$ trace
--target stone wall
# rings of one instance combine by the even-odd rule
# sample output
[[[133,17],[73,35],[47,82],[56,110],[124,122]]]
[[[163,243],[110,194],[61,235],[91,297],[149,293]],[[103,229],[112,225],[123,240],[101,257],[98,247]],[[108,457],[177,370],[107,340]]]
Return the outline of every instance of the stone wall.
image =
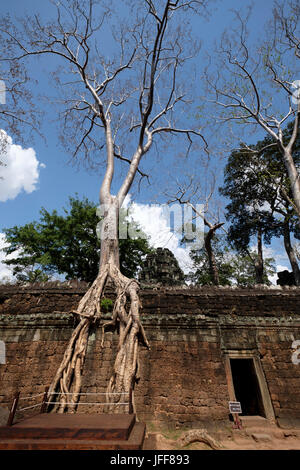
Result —
[[[274,416],[284,422],[300,419],[300,366],[292,362],[292,342],[300,339],[300,288],[257,289],[207,288],[192,289],[188,288],[144,288],[141,293],[143,308],[141,316],[152,350],[140,349],[140,379],[135,392],[137,411],[140,418],[146,421],[164,421],[182,424],[197,424],[210,421],[228,421],[229,386],[226,371],[226,357],[232,353],[254,355],[260,362],[271,399]],[[6,349],[6,364],[0,364],[0,405],[8,407],[15,390],[21,390],[22,397],[42,392],[50,382],[63,355],[65,347],[76,321],[71,313],[86,290],[86,286],[65,285],[48,287],[0,287],[0,340],[4,341]],[[83,392],[103,392],[110,375],[117,338],[117,334],[107,331],[103,350],[101,347],[101,328],[92,327],[83,377]],[[85,412],[96,411],[95,407],[83,405],[79,410]],[[33,402],[29,400],[21,403],[28,406]]]

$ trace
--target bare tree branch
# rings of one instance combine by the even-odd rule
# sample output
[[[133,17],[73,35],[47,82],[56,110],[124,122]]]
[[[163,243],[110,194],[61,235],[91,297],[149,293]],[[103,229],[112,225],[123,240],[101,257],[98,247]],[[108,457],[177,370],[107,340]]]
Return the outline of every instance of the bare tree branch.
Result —
[[[248,17],[244,20],[239,12],[235,12],[238,23],[238,29],[233,31],[231,36],[225,35],[219,47],[218,56],[222,59],[223,68],[226,72],[214,79],[206,73],[207,81],[210,91],[213,90],[215,97],[213,101],[216,107],[223,110],[218,117],[219,122],[227,123],[233,121],[248,126],[250,124],[258,126],[271,136],[280,151],[291,182],[294,202],[300,214],[300,177],[294,161],[292,152],[299,132],[300,99],[296,106],[292,106],[291,98],[294,94],[291,89],[292,81],[286,70],[289,63],[281,61],[292,59],[288,52],[295,52],[297,58],[299,43],[295,38],[296,25],[300,17],[298,1],[290,1],[289,6],[290,17],[287,16],[282,3],[277,2],[274,12],[274,24],[271,30],[272,38],[261,44],[258,50],[250,49],[247,44],[247,25]],[[265,98],[265,94],[268,89],[268,78],[270,86],[277,86],[283,94],[283,98],[289,110],[282,115],[276,115],[276,109],[272,113],[273,104],[270,96]],[[283,125],[294,120],[292,135],[289,142],[285,142]],[[274,49],[282,52],[279,63],[274,58]],[[283,45],[289,48],[282,51]],[[283,40],[288,38],[288,44]]]

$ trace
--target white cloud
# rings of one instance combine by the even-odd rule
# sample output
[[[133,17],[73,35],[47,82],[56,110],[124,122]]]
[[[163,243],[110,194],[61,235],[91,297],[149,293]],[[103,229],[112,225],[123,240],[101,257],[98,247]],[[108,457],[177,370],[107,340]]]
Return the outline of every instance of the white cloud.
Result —
[[[140,226],[143,231],[149,236],[151,245],[155,248],[161,247],[163,248],[167,248],[172,251],[178,261],[181,268],[185,273],[191,272],[192,266],[192,262],[189,255],[189,248],[184,248],[180,246],[179,239],[170,229],[170,222],[164,213],[163,206],[159,205],[149,205],[145,204],[131,203],[131,199],[130,195],[127,195],[124,202],[124,208],[128,208],[130,205],[130,213],[132,217]]]
[[[7,145],[5,151],[0,155],[0,159],[4,164],[5,166],[0,165],[0,201],[4,202],[5,201],[16,198],[19,193],[23,190],[28,193],[33,192],[36,188],[39,177],[39,167],[45,168],[45,164],[40,164],[36,157],[35,149],[31,148],[25,149],[18,145],[13,144],[12,138],[5,133],[5,136],[7,140]],[[2,129],[0,132],[4,133]]]
[[[153,205],[131,203],[131,198],[129,194],[124,201],[124,207],[127,208],[130,206],[130,212],[134,220],[138,222],[143,231],[150,237],[150,244],[156,248],[161,247],[170,249],[177,259],[181,268],[186,274],[192,270],[192,262],[189,253],[190,249],[181,247],[179,242],[179,238],[171,231],[169,222],[164,216],[163,211],[163,207],[158,205],[157,206]],[[291,270],[287,256],[284,250],[278,250],[278,248],[264,245],[263,248],[264,258],[275,258],[276,274],[269,277],[272,284],[276,285],[277,277],[277,272],[285,270]],[[256,247],[252,246],[249,250],[256,252]]]

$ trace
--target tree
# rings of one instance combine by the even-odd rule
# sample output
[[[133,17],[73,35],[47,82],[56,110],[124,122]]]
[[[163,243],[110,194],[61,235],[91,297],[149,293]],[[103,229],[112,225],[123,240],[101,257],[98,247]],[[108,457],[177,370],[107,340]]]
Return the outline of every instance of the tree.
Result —
[[[255,267],[255,263],[253,263],[253,258],[255,257],[255,253],[251,253],[251,257],[236,252],[236,255],[232,257],[231,264],[233,271],[233,277],[234,281],[237,285],[246,287],[253,286],[257,284],[257,276]],[[274,275],[276,271],[274,262],[275,262],[274,258],[267,257],[269,258],[264,258],[263,269],[262,283],[265,285],[271,285],[269,278],[270,276]]]
[[[252,184],[256,177],[255,173],[249,172],[245,172],[245,167],[239,163],[244,163],[244,154],[241,159],[239,154],[233,152],[225,169],[225,176],[224,185],[220,190],[221,194],[230,198],[231,202],[226,207],[226,219],[232,222],[228,230],[228,239],[236,250],[247,256],[252,260],[256,275],[256,284],[263,284],[264,269],[263,254],[263,239],[268,245],[277,228],[272,214],[264,207],[263,202],[258,196],[255,185]],[[253,237],[255,237],[257,249],[256,254],[252,253],[249,247]]]
[[[253,214],[247,211],[240,211],[237,216],[233,211],[230,216],[235,222],[230,227],[228,233],[228,239],[237,251],[251,260],[256,276],[256,284],[264,284],[264,267],[263,244],[263,239],[266,243],[270,243],[271,237],[264,220],[261,217],[261,215],[258,210],[254,210]],[[252,251],[250,248],[250,242],[252,237],[256,237],[256,251]]]
[[[1,160],[1,156],[5,153],[8,142],[8,134],[13,136],[23,143],[28,139],[24,138],[27,131],[29,140],[31,141],[35,133],[40,134],[39,125],[39,121],[41,114],[35,106],[30,85],[34,85],[34,80],[29,74],[26,64],[21,64],[18,60],[2,61],[0,69],[0,164],[4,164]],[[2,59],[13,53],[13,41],[5,40],[5,54],[2,55]],[[2,22],[11,27],[10,18],[6,16],[2,18]]]
[[[298,267],[290,236],[291,232],[297,235],[297,228],[299,221],[296,215],[293,202],[290,181],[286,172],[280,153],[277,148],[269,145],[272,140],[268,135],[263,141],[259,141],[247,154],[245,150],[232,152],[225,169],[225,178],[224,185],[220,190],[221,194],[229,197],[231,201],[227,208],[227,216],[232,222],[232,226],[229,231],[230,238],[238,248],[246,252],[251,236],[256,233],[258,237],[258,259],[254,259],[257,263],[258,279],[262,274],[263,269],[262,246],[262,235],[268,244],[273,236],[283,236],[286,251],[291,263],[297,285],[300,280]],[[299,162],[299,137],[295,146],[294,158],[297,166]],[[292,124],[284,132],[284,137],[288,140],[292,129]]]
[[[194,177],[189,177],[187,184],[181,183],[177,180],[175,193],[168,202],[169,204],[176,202],[191,209],[194,215],[189,222],[187,220],[183,229],[184,233],[182,242],[186,242],[186,230],[196,232],[196,228],[192,222],[193,219],[197,218],[201,218],[208,230],[204,231],[203,235],[204,239],[204,245],[206,252],[209,265],[209,277],[212,281],[214,285],[218,285],[222,284],[219,275],[218,265],[214,251],[214,239],[216,235],[216,231],[224,225],[224,222],[220,222],[220,215],[218,210],[217,213],[213,214],[209,207],[215,188],[215,174],[213,174],[208,194],[202,194],[199,187],[202,183],[196,184],[194,182]],[[199,201],[203,202],[201,210],[195,201]]]
[[[236,29],[232,29],[231,34],[224,34],[218,53],[218,71],[214,70],[213,74],[207,73],[209,88],[214,94],[213,100],[217,108],[223,110],[217,117],[222,123],[229,122],[243,125],[247,130],[259,128],[270,135],[272,141],[267,145],[279,150],[289,178],[294,204],[300,219],[300,182],[299,173],[294,157],[294,153],[299,127],[300,102],[299,83],[293,76],[299,57],[299,49],[300,39],[297,35],[297,28],[299,24],[300,8],[298,0],[287,2],[274,2],[273,21],[267,28],[268,38],[255,49],[248,46],[247,17],[245,21],[237,11],[236,18],[239,25]],[[290,122],[294,123],[288,140],[285,139],[284,128]],[[245,159],[249,151],[257,151],[243,144],[242,148],[245,152]]]
[[[212,245],[215,257],[215,261],[219,276],[219,285],[224,285],[252,286],[257,284],[257,279],[253,259],[254,254],[251,254],[251,258],[247,255],[243,255],[233,250],[229,243],[225,235],[221,236],[216,235],[213,240]],[[190,255],[194,265],[194,272],[187,277],[192,283],[200,285],[214,285],[215,283],[211,271],[208,255],[205,247],[199,250],[192,250]],[[270,285],[269,276],[275,273],[273,263],[274,261],[271,257],[264,260],[263,284]]]
[[[186,78],[180,83],[180,72],[191,52],[195,54],[195,42],[191,40],[187,19],[188,15],[201,12],[205,0],[145,0],[138,4],[132,1],[118,2],[118,9],[123,15],[118,19],[112,2],[108,6],[96,0],[62,0],[56,4],[57,16],[55,21],[46,22],[38,16],[28,17],[14,25],[2,23],[0,31],[11,44],[14,50],[9,59],[22,61],[31,57],[51,56],[60,60],[60,68],[56,76],[63,95],[64,142],[76,157],[81,151],[88,159],[102,152],[106,154],[105,172],[100,189],[100,204],[103,210],[103,221],[101,235],[100,269],[97,277],[78,305],[77,314],[79,320],[50,388],[50,401],[55,399],[54,391],[60,389],[62,396],[61,413],[65,410],[67,401],[73,403],[70,409],[75,409],[81,387],[81,374],[87,347],[90,325],[101,316],[100,302],[107,280],[112,281],[117,292],[110,326],[118,324],[120,339],[113,372],[107,390],[108,401],[115,405],[120,401],[123,393],[129,393],[135,384],[138,365],[138,343],[149,346],[139,315],[138,282],[121,274],[117,232],[119,211],[133,183],[143,157],[153,148],[153,142],[160,143],[159,136],[184,137],[190,147],[193,137],[202,139],[199,129],[182,123],[179,116],[187,116],[184,110],[188,104],[183,89]],[[112,194],[112,183],[118,159],[127,163],[129,168],[116,194]],[[118,406],[112,406],[111,411],[118,411]],[[120,49],[116,55],[113,44]],[[118,28],[112,28],[115,19]],[[73,393],[69,399],[67,393]]]
[[[297,260],[297,253],[291,241],[291,233],[294,232],[295,237],[299,239],[299,220],[295,221],[294,213],[289,207],[287,202],[284,203],[284,209],[278,209],[277,213],[281,213],[283,217],[282,228],[282,232],[284,240],[284,244],[293,272],[296,285],[300,286],[300,271],[299,266]]]
[[[33,282],[37,280],[47,280],[47,275],[60,274],[65,275],[67,279],[76,279],[91,282],[96,278],[99,270],[100,241],[97,236],[97,225],[99,221],[97,213],[97,207],[86,198],[81,199],[70,197],[69,202],[70,207],[64,210],[64,215],[58,215],[57,211],[49,212],[43,207],[40,212],[41,217],[39,222],[34,222],[21,226],[17,226],[4,230],[8,246],[3,250],[8,256],[16,252],[17,256],[6,261],[6,265],[14,266],[13,273],[18,280]],[[119,240],[120,256],[120,270],[126,276],[134,277],[142,265],[144,256],[151,251],[147,238],[135,222],[131,221],[128,230],[136,237]],[[127,229],[126,211],[121,212],[121,228]]]
[[[223,237],[216,235],[210,240],[211,246],[211,252],[207,250],[206,244],[200,249],[191,249],[190,256],[193,262],[194,271],[188,275],[188,280],[194,284],[205,285],[216,285],[216,280],[215,273],[217,270],[218,278],[218,285],[231,285],[232,282],[233,270],[229,256],[229,248]],[[211,263],[211,258],[210,254],[212,251],[214,255],[214,266],[215,270],[212,270]]]
[[[40,268],[36,268],[28,266],[22,269],[21,268],[16,270],[15,274],[18,281],[28,283],[46,282],[50,281],[51,277],[42,270]]]

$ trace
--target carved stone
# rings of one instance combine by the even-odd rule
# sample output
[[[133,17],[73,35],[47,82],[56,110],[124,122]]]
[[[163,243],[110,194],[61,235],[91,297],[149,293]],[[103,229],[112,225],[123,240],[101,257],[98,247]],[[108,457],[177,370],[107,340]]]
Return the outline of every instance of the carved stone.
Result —
[[[174,255],[169,249],[165,248],[158,248],[155,252],[148,254],[143,268],[140,274],[140,282],[147,284],[157,284],[169,286],[176,285],[180,285],[184,284],[184,275]]]

